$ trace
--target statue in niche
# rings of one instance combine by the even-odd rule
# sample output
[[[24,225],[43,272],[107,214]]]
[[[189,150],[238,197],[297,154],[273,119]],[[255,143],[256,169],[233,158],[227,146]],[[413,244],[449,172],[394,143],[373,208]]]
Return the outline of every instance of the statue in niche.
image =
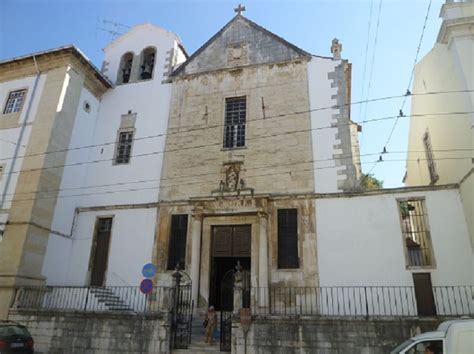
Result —
[[[229,165],[227,168],[226,173],[226,189],[231,191],[235,191],[237,188],[238,183],[239,179],[239,171],[237,170],[237,166],[233,165]]]

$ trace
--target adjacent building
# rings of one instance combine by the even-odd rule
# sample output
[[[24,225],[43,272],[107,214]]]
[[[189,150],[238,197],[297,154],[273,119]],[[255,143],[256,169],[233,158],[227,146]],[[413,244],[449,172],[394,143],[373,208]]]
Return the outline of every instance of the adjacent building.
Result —
[[[412,104],[410,123],[405,182],[406,186],[431,185],[435,186],[451,183],[458,183],[465,217],[469,230],[471,245],[474,250],[474,182],[473,169],[474,157],[473,153],[474,121],[474,65],[472,60],[474,51],[474,3],[470,1],[447,1],[441,8],[440,16],[443,20],[436,42],[430,52],[415,65]]]

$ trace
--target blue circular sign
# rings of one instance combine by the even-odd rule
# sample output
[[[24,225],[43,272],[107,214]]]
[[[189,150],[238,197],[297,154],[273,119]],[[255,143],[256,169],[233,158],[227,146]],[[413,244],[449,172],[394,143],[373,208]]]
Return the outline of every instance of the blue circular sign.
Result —
[[[153,288],[153,283],[151,279],[143,279],[140,285],[140,291],[145,294],[148,294],[152,292]]]
[[[156,273],[156,266],[152,263],[147,263],[149,264],[145,264],[142,269],[142,275],[146,278],[152,278]]]

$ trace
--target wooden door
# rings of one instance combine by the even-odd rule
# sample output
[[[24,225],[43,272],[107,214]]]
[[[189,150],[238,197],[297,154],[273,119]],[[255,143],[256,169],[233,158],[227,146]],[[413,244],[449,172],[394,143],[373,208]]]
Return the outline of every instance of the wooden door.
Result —
[[[231,226],[213,226],[213,233],[212,256],[215,257],[250,257],[251,251],[251,225],[235,225]]]
[[[107,268],[109,248],[111,232],[112,218],[102,218],[97,221],[95,240],[95,248],[93,252],[92,268],[91,273],[91,277],[90,286],[104,286],[105,274]]]
[[[413,277],[415,293],[416,300],[418,311],[419,316],[436,316],[436,310],[433,293],[430,273],[413,273]]]

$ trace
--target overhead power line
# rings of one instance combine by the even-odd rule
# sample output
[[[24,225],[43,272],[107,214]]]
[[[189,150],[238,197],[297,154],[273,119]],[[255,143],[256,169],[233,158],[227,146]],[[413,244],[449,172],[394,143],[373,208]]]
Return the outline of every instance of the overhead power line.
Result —
[[[380,23],[380,19],[383,0],[380,0],[379,3],[376,30],[374,40],[374,44],[373,48],[372,55],[368,85],[366,99],[364,110],[364,116],[367,114],[368,98],[370,94],[371,87],[373,74],[376,52],[378,40],[378,36]]]
[[[204,176],[209,175],[215,175],[217,172],[211,172],[207,173],[202,173],[198,174],[194,173],[190,175],[182,175],[178,177],[160,178],[154,178],[124,182],[119,182],[104,184],[75,187],[63,188],[48,190],[44,190],[25,192],[6,193],[5,196],[16,195],[25,195],[45,193],[49,193],[65,191],[97,188],[126,185],[128,184],[147,183],[157,181],[162,181]],[[249,171],[262,169],[277,168],[311,163],[326,162],[343,159],[351,158],[353,155],[341,155],[341,156],[323,159],[314,159],[307,161],[300,161],[281,164],[265,165],[254,167],[246,168],[245,171]],[[432,152],[463,152],[474,151],[474,149],[437,149]],[[425,150],[413,150],[409,151],[392,151],[388,154],[422,153],[425,153]],[[358,156],[363,157],[379,155],[378,151],[372,153],[368,153]],[[332,167],[336,168],[338,166],[329,166],[328,168]]]
[[[113,161],[115,158],[110,158],[106,159],[102,159],[87,161],[76,162],[72,163],[38,168],[26,169],[5,173],[5,175],[11,174],[15,174],[23,172],[30,172],[75,166],[79,166],[104,162]],[[334,129],[343,126],[349,125],[351,123],[346,123],[337,125],[305,129],[296,130],[275,134],[263,135],[245,139],[249,141],[293,134],[309,132],[315,130]],[[131,155],[131,157],[141,157],[173,152],[188,150],[194,150],[196,149],[214,146],[221,146],[223,142],[214,143],[190,146],[173,149],[165,149],[161,151],[153,151],[139,154]],[[467,112],[453,112],[425,114],[412,115],[411,117],[440,116],[451,115],[462,115],[474,113],[474,111]],[[386,120],[395,119],[396,115],[387,117],[375,118],[360,122],[364,124],[374,122]]]
[[[114,190],[99,192],[94,192],[81,194],[41,197],[22,199],[14,199],[6,200],[6,202],[14,202],[40,200],[48,199],[78,197],[96,195],[112,194],[148,190],[155,190],[161,187],[166,188],[188,185],[212,182],[215,182],[214,178],[213,180],[196,181],[166,185],[140,188],[135,188],[120,190]],[[336,169],[340,166],[327,166],[323,167],[315,167],[303,169],[277,172],[273,172],[265,174],[251,175],[245,176],[245,178],[254,178],[285,174],[295,174],[303,172],[330,169]],[[410,160],[401,159],[383,160],[386,162],[415,161],[425,161],[428,159],[424,158],[425,159],[408,159]],[[448,157],[444,158],[438,158],[434,160],[454,160],[471,159],[471,157]],[[369,164],[374,162],[372,161],[368,162],[364,162],[361,164]],[[220,172],[216,172],[208,175],[216,175]],[[305,163],[312,163],[310,161]]]
[[[346,106],[360,104],[367,102],[374,102],[399,98],[405,97],[403,95],[394,95],[353,102],[344,104],[321,107],[306,110],[280,114],[271,116],[267,116],[264,118],[257,118],[249,119],[248,123],[264,120],[275,119],[287,116],[297,115],[306,113],[326,110],[331,109],[337,109]],[[14,158],[18,159],[19,158],[40,156],[57,153],[86,149],[111,145],[115,145],[117,141],[112,141],[69,148],[61,149],[38,153],[28,154],[12,157],[0,158],[0,161],[6,161]],[[134,138],[134,141],[163,137],[170,135],[182,134],[197,131],[215,128],[224,127],[224,123],[196,128],[195,125],[176,127],[181,130],[174,132],[158,134]],[[470,92],[474,92],[474,90],[454,90],[452,91],[438,91],[413,94],[413,96],[421,95],[420,96],[444,94],[453,94]],[[357,123],[365,123],[368,121],[366,120]]]
[[[432,0],[429,0],[429,2],[426,13],[421,33],[420,38],[416,52],[415,57],[407,87],[406,92],[401,107],[399,111],[399,118],[396,119],[391,129],[382,151],[381,154],[385,153],[388,149],[388,144],[389,144],[397,125],[400,117],[404,117],[403,109],[404,109],[406,101],[409,96],[413,96],[410,91],[410,89],[413,79],[416,65],[420,51],[423,40],[426,27],[429,16]],[[377,165],[378,163],[384,161],[380,158],[372,167],[369,172],[369,175]]]

